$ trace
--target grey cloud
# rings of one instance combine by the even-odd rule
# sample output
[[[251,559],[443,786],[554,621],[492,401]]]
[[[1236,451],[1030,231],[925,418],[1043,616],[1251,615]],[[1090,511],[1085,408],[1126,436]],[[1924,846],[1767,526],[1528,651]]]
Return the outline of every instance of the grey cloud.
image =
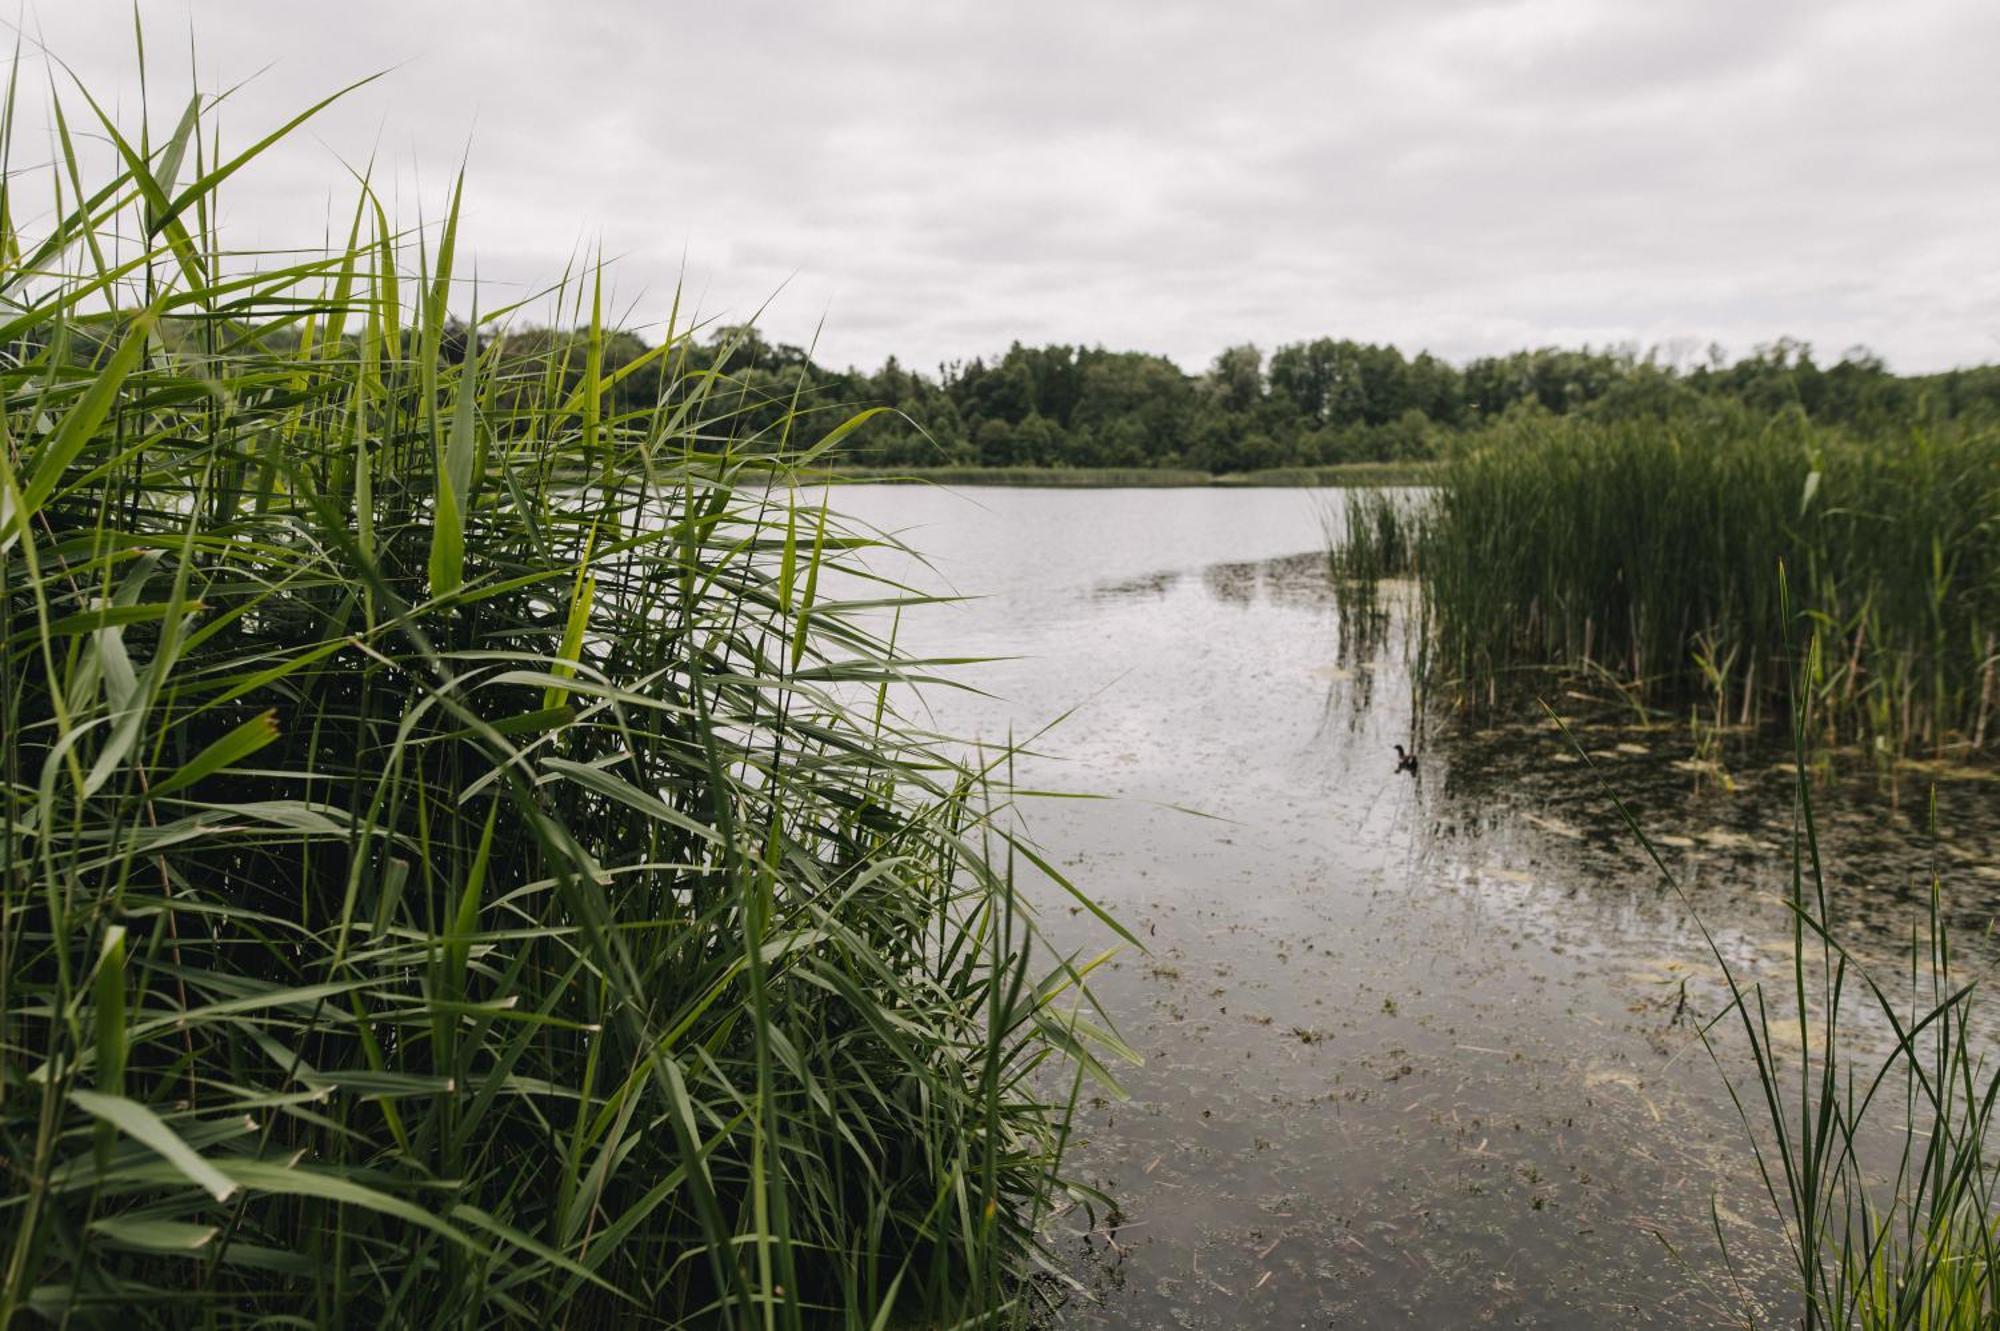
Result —
[[[705,314],[741,318],[785,286],[764,322],[773,336],[804,343],[824,316],[825,358],[872,365],[891,351],[920,366],[1050,337],[1161,350],[1197,366],[1228,342],[1349,334],[1464,356],[1554,342],[1718,340],[1738,349],[1788,333],[1832,351],[1865,342],[1908,370],[1993,358],[2000,284],[1987,257],[2000,215],[2000,90],[1984,69],[2000,46],[2000,7],[1980,0],[1637,4],[1621,0],[1450,0],[1444,3],[1020,3],[667,4],[353,0],[337,8],[234,0],[147,0],[156,111],[165,112],[192,20],[205,79],[256,78],[231,101],[226,127],[240,141],[342,81],[395,66],[241,181],[228,216],[245,245],[311,234],[343,206],[339,165],[377,153],[406,219],[438,202],[469,143],[467,229],[484,282],[527,292],[600,237],[635,319],[660,321],[682,278]],[[28,19],[91,85],[135,106],[125,0],[43,1]]]

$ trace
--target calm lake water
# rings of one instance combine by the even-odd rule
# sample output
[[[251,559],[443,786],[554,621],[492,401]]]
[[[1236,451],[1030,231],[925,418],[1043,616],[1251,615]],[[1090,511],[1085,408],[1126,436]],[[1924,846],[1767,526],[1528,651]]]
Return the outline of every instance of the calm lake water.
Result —
[[[1745,1305],[1780,1311],[1785,1254],[1716,1065],[1694,1037],[1693,1020],[1720,1010],[1718,975],[1686,910],[1624,835],[1605,791],[1547,725],[1431,720],[1419,779],[1396,775],[1392,744],[1411,741],[1411,694],[1395,631],[1373,659],[1342,659],[1340,622],[1318,555],[1334,492],[1223,489],[1076,491],[855,486],[837,492],[836,507],[910,541],[931,567],[884,569],[972,599],[907,617],[902,638],[914,652],[1006,658],[958,672],[984,694],[934,689],[925,698],[943,731],[1002,740],[1040,735],[1019,784],[1114,797],[1030,804],[1029,827],[1073,878],[1146,942],[1098,973],[1097,996],[1145,1063],[1123,1071],[1124,1100],[1098,1095],[1082,1111],[1074,1170],[1116,1200],[1115,1212],[1077,1207],[1051,1224],[1051,1243],[1070,1281],[1062,1326],[1741,1326]],[[1781,980],[1790,963],[1784,913],[1791,780],[1775,755],[1736,740],[1733,793],[1697,792],[1680,731],[1595,721],[1578,732],[1612,786],[1634,805],[1723,949],[1748,977]],[[1923,833],[1925,789],[1910,783],[1897,804],[1867,781],[1828,789],[1823,807],[1849,931],[1888,967],[1939,862],[1949,910],[1964,924],[1986,920],[1999,893],[1991,784],[1959,773],[1938,785],[1941,838]],[[1103,928],[1051,898],[1043,924],[1060,946],[1097,950]],[[1734,1270],[1719,1260],[1718,1219]]]

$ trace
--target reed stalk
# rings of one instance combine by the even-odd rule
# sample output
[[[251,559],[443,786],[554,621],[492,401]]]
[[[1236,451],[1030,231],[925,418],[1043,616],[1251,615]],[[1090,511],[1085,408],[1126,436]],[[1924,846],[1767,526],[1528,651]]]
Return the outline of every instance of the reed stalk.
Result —
[[[869,572],[886,540],[801,497],[866,417],[770,399],[690,361],[698,328],[679,314],[640,361],[605,370],[602,265],[585,264],[541,296],[575,331],[527,330],[523,310],[477,299],[455,186],[438,226],[402,229],[364,178],[328,249],[236,253],[218,223],[226,187],[326,102],[239,151],[223,147],[212,97],[196,93],[172,127],[123,124],[66,81],[54,90],[58,159],[36,168],[14,150],[19,61],[8,88],[0,225],[0,965],[0,1327],[29,1316],[71,1325],[803,1325],[984,1324],[1012,1314],[1036,1257],[1034,1222],[1059,1197],[1067,1099],[1117,1043],[1088,1020],[1088,966],[1042,946],[1015,867],[1074,892],[1014,831],[1004,752],[979,754],[904,720],[899,701],[939,671],[895,647],[887,618],[929,599]],[[625,410],[611,390],[642,369],[661,383],[655,401]],[[108,167],[74,147],[85,134],[112,147]]]

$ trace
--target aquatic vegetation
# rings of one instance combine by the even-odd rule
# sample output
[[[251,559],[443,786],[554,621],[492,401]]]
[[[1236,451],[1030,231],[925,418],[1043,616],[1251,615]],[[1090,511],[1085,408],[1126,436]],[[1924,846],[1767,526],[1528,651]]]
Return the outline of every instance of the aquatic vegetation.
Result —
[[[1414,573],[1424,517],[1421,506],[1401,497],[1371,489],[1350,489],[1342,495],[1342,512],[1337,524],[1329,514],[1326,526],[1330,534],[1331,569],[1336,585],[1362,586]]]
[[[1933,870],[1926,927],[1908,938],[1904,976],[1874,975],[1843,943],[1839,910],[1829,891],[1815,814],[1807,711],[1795,707],[1788,980],[1772,985],[1743,979],[1630,811],[1618,804],[1628,828],[1696,922],[1727,988],[1728,1003],[1700,1026],[1700,1039],[1726,1080],[1767,1198],[1783,1228],[1793,1265],[1797,1326],[1923,1331],[1991,1326],[2000,1314],[2000,1235],[1995,1229],[1993,1132],[2000,1071],[1992,1056],[1993,1021],[1979,1009],[1980,981],[1957,962],[1942,906],[1942,882]],[[1801,685],[1816,677],[1825,639],[1815,630],[1798,672]],[[1727,1254],[1729,1245],[1718,1216],[1714,1235]]]
[[[46,179],[9,157],[0,207],[0,634],[0,1152],[0,1326],[28,1312],[81,1324],[565,1324],[883,1325],[892,1313],[978,1319],[1019,1299],[1039,1217],[1057,1195],[1074,1089],[1116,1042],[1087,1023],[1086,970],[1042,948],[1015,874],[1055,875],[1011,829],[1005,751],[972,754],[898,718],[897,697],[935,671],[896,648],[891,613],[925,598],[874,580],[842,600],[882,541],[799,494],[829,452],[867,417],[806,414],[684,359],[696,330],[677,323],[641,363],[606,370],[601,270],[590,265],[546,294],[579,331],[552,336],[511,329],[515,310],[474,311],[455,189],[440,226],[403,231],[364,179],[332,248],[232,253],[217,222],[224,183],[312,113],[230,154],[199,95],[174,127],[123,128],[85,97],[67,97],[60,155]],[[658,375],[652,401],[618,407],[609,389],[641,368]],[[68,135],[87,124],[116,154],[101,178]]]
[[[2000,694],[2000,431],[1950,423],[1865,436],[1813,426],[1794,413],[1766,420],[1716,410],[1686,419],[1613,423],[1526,416],[1487,433],[1440,464],[1415,544],[1434,674],[1466,698],[1490,701],[1553,672],[1610,681],[1639,708],[1698,703],[1709,736],[1785,716],[1796,626],[1779,615],[1776,568],[1791,574],[1797,615],[1822,631],[1823,665],[1800,699],[1817,746],[1864,745],[1882,760],[1993,750]],[[1368,575],[1394,551],[1368,523],[1334,554],[1337,565]]]
[[[1322,510],[1322,529],[1327,537],[1330,580],[1339,614],[1338,659],[1344,664],[1368,660],[1378,653],[1388,635],[1392,614],[1381,593],[1384,580],[1408,577],[1416,572],[1425,501],[1393,490],[1350,488],[1341,495],[1339,510]],[[1421,700],[1424,682],[1421,663],[1428,659],[1422,631],[1422,607],[1419,603],[1404,621],[1413,639],[1411,686]],[[1420,726],[1422,707],[1413,708],[1413,737]]]
[[[1991,1057],[1991,1020],[1980,1011],[1978,983],[1957,971],[1934,881],[1927,933],[1911,940],[1909,974],[1902,980],[1871,975],[1841,942],[1812,823],[1812,789],[1804,763],[1799,768],[1800,827],[1795,848],[1791,983],[1772,990],[1740,979],[1720,948],[1713,949],[1732,1001],[1701,1031],[1704,1044],[1730,1084],[1755,1164],[1792,1256],[1799,1326],[1938,1331],[1989,1326],[2000,1309],[2000,1234],[1996,1234],[1992,1135],[2000,1074]],[[1887,1029],[1887,1053],[1876,1053],[1877,1034],[1868,1027]],[[1738,1079],[1746,1054],[1751,1076]],[[1730,1247],[1718,1222],[1717,1242]]]
[[[1762,423],[1714,413],[1680,425],[1520,419],[1444,463],[1411,534],[1369,498],[1351,500],[1347,535],[1332,551],[1336,576],[1358,584],[1391,575],[1401,557],[1419,580],[1429,675],[1469,700],[1497,703],[1530,685],[1590,678],[1609,685],[1641,715],[1678,703],[1693,723],[1698,773],[1727,786],[1726,736],[1783,716],[1794,732],[1789,984],[1747,981],[1703,927],[1729,1001],[1704,1019],[1702,1038],[1728,1081],[1763,1186],[1789,1246],[1799,1323],[1807,1327],[1929,1328],[1990,1326],[2000,1308],[2000,1262],[1990,1141],[2000,1081],[1978,987],[1957,961],[1934,874],[1927,930],[1910,938],[1904,976],[1872,974],[1843,943],[1814,820],[1815,777],[1832,745],[1862,745],[1885,765],[1991,752],[2000,585],[2000,433],[1947,426],[1867,439],[1813,427],[1793,415]],[[1629,812],[1625,819],[1665,879],[1679,885]]]

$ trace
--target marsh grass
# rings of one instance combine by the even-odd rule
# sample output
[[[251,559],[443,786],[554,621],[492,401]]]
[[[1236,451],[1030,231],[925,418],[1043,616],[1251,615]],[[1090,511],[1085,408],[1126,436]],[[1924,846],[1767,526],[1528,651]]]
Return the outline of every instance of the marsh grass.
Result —
[[[1788,716],[1791,636],[1768,571],[1781,560],[1793,573],[1796,611],[1820,631],[1827,666],[1799,703],[1818,752],[1859,745],[1886,766],[1906,758],[1992,754],[2000,678],[2000,432],[1968,425],[1935,425],[1864,437],[1812,426],[1794,414],[1761,421],[1739,413],[1711,413],[1686,421],[1617,423],[1534,417],[1512,420],[1472,441],[1439,465],[1415,541],[1435,672],[1464,698],[1491,704],[1525,690],[1546,692],[1551,674],[1607,681],[1640,708],[1675,710],[1697,703],[1711,739]],[[1365,523],[1363,548],[1334,554],[1362,573],[1394,551]]]
[[[38,167],[14,151],[20,61],[9,86],[0,218],[0,634],[0,1150],[0,1326],[28,1314],[74,1325],[987,1325],[1019,1308],[1040,1218],[1060,1195],[1069,1103],[1115,1041],[1092,1024],[1081,962],[1041,947],[1016,872],[1073,890],[1012,828],[1005,749],[981,755],[901,720],[896,700],[945,665],[906,657],[887,626],[925,597],[871,578],[867,558],[886,541],[799,497],[865,414],[830,418],[795,400],[772,429],[750,430],[745,389],[685,361],[695,330],[680,313],[650,353],[664,387],[645,410],[608,411],[601,267],[585,264],[544,296],[576,333],[511,337],[516,309],[472,310],[456,187],[437,225],[401,230],[364,178],[330,250],[231,253],[216,223],[223,185],[312,113],[231,154],[200,95],[171,128],[122,126],[57,74],[58,156]],[[87,131],[116,155],[100,178],[71,145]]]
[[[1393,614],[1383,595],[1383,582],[1416,574],[1424,500],[1387,489],[1349,488],[1340,494],[1338,510],[1331,507],[1322,510],[1322,528],[1327,540],[1330,579],[1336,603],[1340,661],[1345,665],[1372,658],[1387,639]],[[1413,641],[1411,684],[1421,701],[1423,643]],[[1422,605],[1407,606],[1405,618],[1414,638],[1422,638]],[[1413,716],[1423,710],[1413,706]]]
[[[1329,536],[1331,569],[1336,582],[1363,585],[1415,574],[1423,521],[1422,504],[1399,495],[1372,489],[1345,490],[1338,520],[1330,513],[1323,524]]]

